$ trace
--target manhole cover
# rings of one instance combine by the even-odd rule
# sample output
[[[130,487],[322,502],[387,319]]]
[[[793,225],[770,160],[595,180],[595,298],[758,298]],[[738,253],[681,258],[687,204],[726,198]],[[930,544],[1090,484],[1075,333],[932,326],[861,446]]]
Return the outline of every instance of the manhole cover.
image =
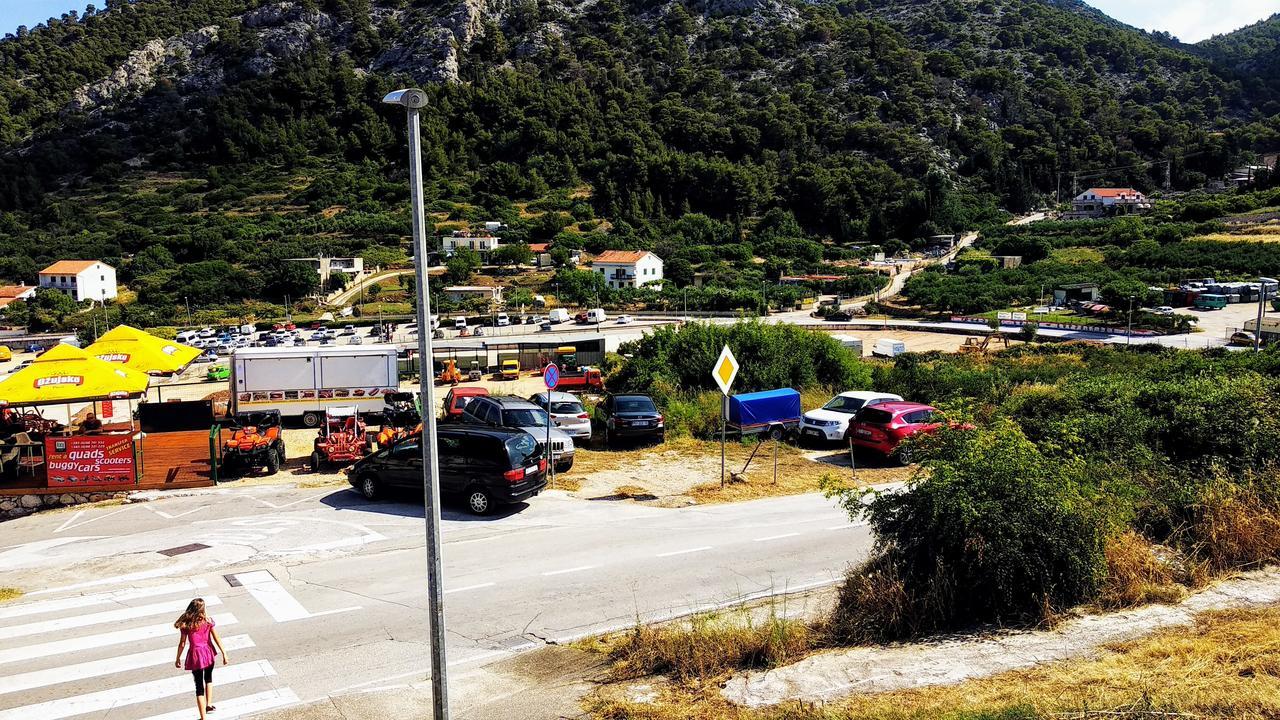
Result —
[[[194,543],[158,551],[157,553],[170,557],[193,552],[200,550],[209,548],[210,546],[199,543]]]

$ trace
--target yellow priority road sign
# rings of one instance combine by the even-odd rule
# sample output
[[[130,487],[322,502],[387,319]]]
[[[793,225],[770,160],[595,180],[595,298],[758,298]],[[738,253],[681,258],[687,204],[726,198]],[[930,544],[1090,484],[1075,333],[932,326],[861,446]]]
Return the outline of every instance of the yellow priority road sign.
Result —
[[[725,344],[718,359],[713,367],[712,376],[724,395],[728,395],[739,369],[739,365],[729,347]]]

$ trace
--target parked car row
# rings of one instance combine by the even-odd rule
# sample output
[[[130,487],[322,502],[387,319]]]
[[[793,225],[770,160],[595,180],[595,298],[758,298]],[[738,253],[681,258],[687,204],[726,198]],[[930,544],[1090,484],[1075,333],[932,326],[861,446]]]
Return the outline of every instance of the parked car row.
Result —
[[[805,413],[801,425],[801,440],[829,443],[838,442],[868,450],[906,465],[912,461],[910,445],[903,445],[904,441],[917,434],[934,432],[948,423],[944,414],[930,405],[906,401],[898,395],[865,391],[853,391],[838,394],[822,407]]]

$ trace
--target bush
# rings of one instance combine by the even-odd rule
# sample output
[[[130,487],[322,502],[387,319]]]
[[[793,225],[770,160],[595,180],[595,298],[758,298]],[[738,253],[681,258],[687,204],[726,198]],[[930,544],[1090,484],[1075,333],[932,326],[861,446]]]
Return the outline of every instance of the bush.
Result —
[[[1098,504],[1087,494],[1083,463],[1047,458],[1011,423],[1003,420],[993,429],[943,431],[929,441],[925,467],[903,492],[877,496],[864,506],[860,491],[836,491],[845,509],[855,516],[865,514],[878,539],[873,559],[850,578],[832,620],[835,637],[856,642],[906,637],[976,623],[1038,621],[1093,595],[1105,574],[1105,541],[1112,525]]]
[[[614,663],[610,673],[616,680],[666,673],[681,681],[712,678],[738,669],[779,666],[803,656],[816,645],[816,634],[804,621],[789,619],[771,612],[763,621],[754,621],[750,618],[728,618],[712,614],[697,615],[686,621],[659,627],[639,625],[609,654]]]

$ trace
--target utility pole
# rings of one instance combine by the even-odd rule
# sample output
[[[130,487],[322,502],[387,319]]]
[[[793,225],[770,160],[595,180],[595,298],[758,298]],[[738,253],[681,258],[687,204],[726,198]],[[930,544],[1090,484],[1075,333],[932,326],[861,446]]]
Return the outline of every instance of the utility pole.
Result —
[[[189,298],[184,296],[184,301],[186,309],[187,320],[187,324],[190,328],[192,325],[192,318],[190,309]]]
[[[420,89],[405,89],[392,92],[383,99],[384,103],[400,105],[407,109],[412,223],[418,300],[416,313],[419,332],[420,395],[422,406],[423,433],[421,437],[426,539],[429,621],[433,715],[434,720],[449,720],[449,710],[443,598],[441,548],[439,529],[441,523],[439,498],[435,408],[433,396],[432,335],[428,321],[430,314],[421,163],[419,110],[427,104],[426,93]]]
[[[1254,349],[1255,353],[1261,352],[1261,340],[1262,328],[1265,311],[1265,304],[1268,294],[1268,285],[1277,283],[1276,279],[1265,277],[1259,277],[1261,288],[1260,286],[1259,302],[1254,340]]]

